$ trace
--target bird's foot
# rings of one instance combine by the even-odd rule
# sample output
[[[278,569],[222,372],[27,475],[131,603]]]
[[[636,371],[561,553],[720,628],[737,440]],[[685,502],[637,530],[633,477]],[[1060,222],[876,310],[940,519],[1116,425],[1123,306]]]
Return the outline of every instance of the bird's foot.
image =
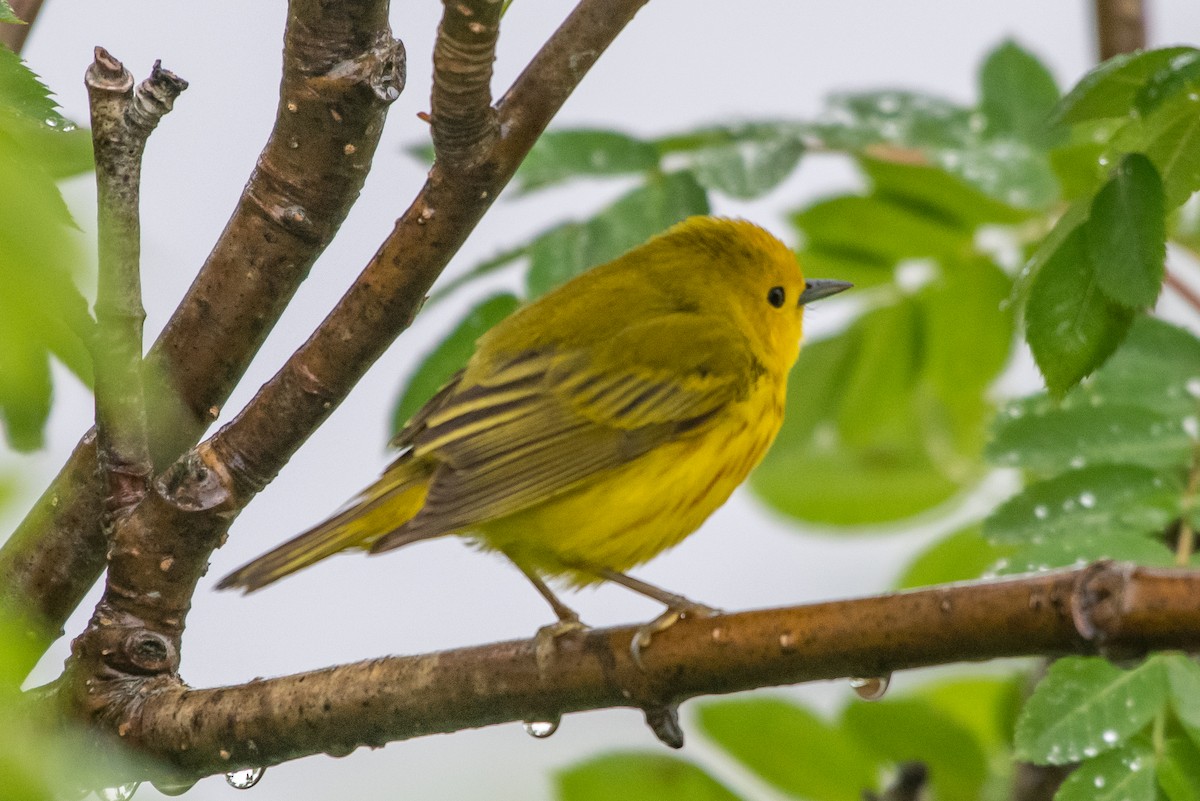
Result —
[[[562,617],[554,623],[541,627],[535,635],[535,658],[540,669],[547,667],[559,653],[559,643],[562,638],[576,636],[587,631],[591,628],[579,619],[578,615],[572,614]]]
[[[720,610],[695,602],[688,601],[683,604],[672,605],[654,620],[638,629],[631,640],[630,649],[631,656],[635,664],[640,668],[644,668],[642,657],[643,651],[649,647],[655,635],[668,629],[684,618],[703,618],[710,617],[720,614]]]

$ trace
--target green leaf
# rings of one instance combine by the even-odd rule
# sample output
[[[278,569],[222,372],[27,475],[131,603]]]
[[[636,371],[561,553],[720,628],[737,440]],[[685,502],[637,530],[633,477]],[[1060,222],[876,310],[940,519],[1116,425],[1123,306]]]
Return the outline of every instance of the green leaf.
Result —
[[[939,801],[976,801],[987,774],[987,764],[982,748],[969,730],[919,697],[869,703],[854,703],[846,707],[843,714],[843,725],[861,744],[879,757],[892,762],[920,761],[928,766],[931,783]]]
[[[1100,657],[1066,657],[1053,664],[1026,704],[1017,723],[1014,743],[1017,757],[1038,764],[1064,765],[1088,759],[1119,746],[1144,728],[1161,710],[1167,696],[1167,677],[1162,661],[1152,657],[1133,670],[1121,670]]]
[[[1200,666],[1192,658],[1185,654],[1167,654],[1162,657],[1166,665],[1170,695],[1170,702],[1176,717],[1197,746],[1200,747]]]
[[[1131,311],[1111,303],[1097,285],[1097,278],[1086,255],[1082,228],[1073,229],[1047,259],[1033,280],[1025,312],[1026,336],[1036,361],[1051,392],[1059,396],[1102,364],[1124,339],[1133,317]]]
[[[896,584],[897,590],[977,579],[1007,551],[987,541],[982,535],[980,525],[973,524],[933,543],[910,562]]]
[[[51,393],[49,354],[56,354],[86,383],[90,383],[90,362],[82,343],[74,332],[86,333],[90,322],[85,302],[71,279],[79,259],[69,229],[73,224],[39,150],[25,150],[19,137],[5,136],[7,123],[39,125],[0,111],[0,220],[5,221],[0,227],[0,413],[9,443],[20,451],[41,447],[42,429],[49,412]]]
[[[1155,789],[1155,758],[1151,749],[1143,743],[1136,743],[1106,753],[1095,759],[1086,760],[1066,778],[1054,797],[1056,801],[1155,801],[1157,797]]]
[[[972,243],[971,232],[943,218],[930,215],[925,208],[893,199],[844,195],[815,203],[793,215],[792,220],[804,235],[806,247],[841,254],[864,254],[866,258],[895,262],[903,259],[927,257],[955,257],[967,251]]]
[[[927,702],[933,709],[947,716],[970,731],[986,753],[1003,755],[1007,762],[1016,719],[1024,702],[1027,678],[1023,673],[1006,678],[967,678],[935,681],[915,691],[912,695]]]
[[[696,765],[673,756],[632,752],[618,752],[593,758],[558,772],[555,777],[558,801],[610,801],[616,798],[631,798],[640,801],[738,801],[738,796]]]
[[[1100,406],[1074,405],[1068,408],[1048,408],[1035,413],[1026,413],[1024,404],[1013,404],[1007,414],[998,415],[993,424],[992,439],[985,452],[990,461],[1002,467],[1018,467],[1045,473],[1099,463],[1125,463],[1157,467],[1186,465],[1190,459],[1194,441],[1184,428],[1182,422],[1141,406],[1108,403]]]
[[[881,142],[907,147],[937,148],[961,146],[972,137],[971,124],[972,115],[969,110],[948,100],[926,94],[896,90],[874,92],[844,93],[833,94],[826,101],[826,110],[811,131],[827,148],[856,150]]]
[[[704,733],[761,778],[789,795],[816,801],[859,801],[864,790],[876,788],[876,761],[869,756],[841,729],[821,719],[807,710],[781,699],[755,698],[756,699],[708,703],[700,708],[698,719]]]
[[[1101,559],[1131,562],[1148,566],[1167,567],[1174,564],[1175,554],[1163,542],[1132,532],[1100,529],[1071,531],[1017,547],[996,562],[992,571],[997,575],[1010,575],[1039,572],[1060,567],[1077,566]]]
[[[1165,743],[1157,759],[1156,772],[1159,787],[1169,801],[1200,801],[1200,750],[1192,741],[1182,738],[1170,738]]]
[[[859,290],[891,283],[894,277],[894,265],[888,260],[873,254],[846,252],[832,252],[819,249],[805,249],[796,254],[805,276],[832,278],[849,281]]]
[[[1048,69],[1032,54],[1011,41],[1007,41],[991,52],[985,60],[980,72],[981,110],[987,120],[987,132],[992,135],[1008,135],[1027,140],[1036,140],[1045,130],[1049,116],[1059,99],[1059,91]]]
[[[1160,532],[1178,513],[1179,489],[1151,470],[1129,465],[1095,465],[1063,473],[1047,480],[1034,483],[996,509],[984,522],[984,535],[994,543],[1033,543],[1086,531],[1107,534]]]
[[[657,168],[659,161],[658,151],[653,144],[612,130],[590,129],[549,131],[540,137],[516,173],[515,182],[519,192],[524,193],[554,185],[573,178],[617,175],[643,172]]]
[[[905,401],[880,420],[881,435],[877,438],[861,434],[869,443],[854,448],[842,441],[836,416],[850,392],[872,391],[869,382],[851,390],[855,374],[860,368],[864,350],[881,347],[880,339],[890,334],[901,340],[910,332],[898,331],[875,311],[837,337],[805,346],[791,375],[784,426],[771,449],[750,478],[753,490],[776,510],[800,519],[842,525],[853,525],[901,519],[931,507],[954,495],[960,485],[937,469],[922,442],[921,431],[910,425],[901,425],[912,398],[905,399],[903,387],[880,386],[872,390],[879,396],[898,397]],[[871,486],[871,504],[862,504],[862,486]],[[873,400],[869,397],[855,403],[865,408]]]
[[[1154,164],[1163,181],[1167,209],[1171,210],[1179,206],[1200,188],[1200,93],[1189,92],[1175,95],[1165,101],[1149,115],[1128,125],[1114,140],[1113,147],[1118,152],[1142,151]]]
[[[1200,82],[1200,51],[1193,50],[1179,55],[1172,59],[1169,64],[1153,74],[1140,89],[1135,98],[1135,107],[1142,116],[1147,116],[1166,100],[1180,93],[1195,90]]]
[[[1014,322],[1004,302],[1011,292],[1011,281],[1002,270],[987,260],[977,258],[966,262],[946,264],[941,280],[933,282],[917,298],[923,324],[918,344],[922,353],[922,382],[918,393],[922,421],[932,451],[965,455],[974,463],[984,442],[986,425],[993,411],[986,392],[1007,363],[1013,342]],[[973,469],[963,465],[962,472]]]
[[[1142,317],[1135,321],[1124,344],[1084,387],[1079,400],[1092,404],[1126,404],[1140,406],[1182,421],[1197,414],[1200,395],[1200,339],[1190,332],[1157,319]]]
[[[513,294],[503,293],[489,297],[472,308],[449,335],[424,358],[410,379],[395,406],[392,416],[392,432],[399,431],[411,416],[448,381],[459,369],[463,368],[474,351],[476,340],[497,323],[516,310],[520,302]]]
[[[933,160],[944,169],[985,193],[1012,206],[1031,209],[1046,209],[1059,199],[1060,191],[1048,152],[1025,141],[1009,137],[995,137],[960,148],[933,152]]]
[[[689,173],[681,172],[653,178],[644,185],[627,194],[586,222],[566,224],[552,229],[539,237],[529,247],[531,263],[527,277],[528,296],[532,299],[596,265],[613,259],[687,217],[708,213],[709,207],[706,194]]]
[[[1084,230],[1088,255],[1094,268],[1097,285],[1111,302],[1136,309],[1153,306],[1163,283],[1165,255],[1165,214],[1162,182],[1154,166],[1147,157],[1137,153],[1124,156],[1110,180],[1094,196],[1089,217]]]
[[[739,199],[752,199],[762,196],[775,187],[792,173],[805,151],[804,140],[794,125],[757,124],[717,130],[719,144],[694,150],[690,157],[690,169],[702,187]]]
[[[927,216],[944,220],[953,227],[971,230],[985,224],[1013,224],[1029,218],[1032,214],[1029,210],[1009,205],[980,190],[960,177],[935,166],[904,163],[860,156],[859,165],[872,183],[873,193],[880,197],[924,212]]]
[[[1056,121],[1074,123],[1092,119],[1128,116],[1135,106],[1135,97],[1151,76],[1170,65],[1176,57],[1198,51],[1189,47],[1173,47],[1164,49],[1122,54],[1109,59],[1088,73],[1060,102],[1053,116]]]

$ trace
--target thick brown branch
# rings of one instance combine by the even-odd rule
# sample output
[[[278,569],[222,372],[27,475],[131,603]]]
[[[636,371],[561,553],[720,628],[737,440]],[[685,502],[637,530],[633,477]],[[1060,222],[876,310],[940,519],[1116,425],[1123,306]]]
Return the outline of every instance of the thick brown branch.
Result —
[[[443,167],[466,165],[487,154],[497,133],[495,113],[491,105],[491,80],[502,5],[501,0],[444,0],[444,10],[434,49],[434,76],[431,100],[433,141],[437,158]]]
[[[24,21],[25,25],[13,24],[0,24],[0,44],[8,47],[14,52],[19,54],[22,50],[30,31],[34,24],[43,4],[43,0],[9,0],[9,4],[18,18]]]
[[[555,720],[564,713],[611,707],[670,709],[689,698],[769,686],[860,675],[884,675],[900,669],[1014,656],[1101,653],[1129,656],[1157,648],[1200,647],[1200,573],[1101,563],[1085,568],[844,601],[685,620],[656,636],[639,669],[629,656],[633,627],[599,630],[559,641],[557,653],[540,659],[536,640],[507,642],[421,656],[385,658],[232,687],[194,691],[163,677],[148,686],[118,726],[126,740],[192,777],[243,767],[270,765],[316,753],[343,755],[355,749],[423,735],[521,720]]]
[[[98,461],[105,484],[105,525],[125,514],[141,499],[152,471],[146,428],[146,410],[142,374],[142,330],[145,314],[141,299],[140,262],[140,180],[142,156],[148,137],[188,84],[156,63],[150,77],[134,91],[132,75],[103,48],[96,47],[94,63],[87,70],[85,81],[89,96],[96,170],[98,219],[98,278],[95,311],[97,323],[93,344]]]
[[[375,152],[387,108],[404,87],[404,47],[389,35],[386,0],[331,4],[315,0],[292,0],[285,37],[283,78],[275,127],[231,219],[187,295],[149,355],[147,379],[164,378],[172,390],[151,393],[149,434],[156,462],[168,463],[197,441],[216,414],[314,262],[335,233],[359,193]],[[46,646],[61,633],[61,625],[104,569],[105,539],[100,535],[101,487],[95,479],[96,448],[89,434],[83,441],[32,511],[0,551],[0,593],[4,600],[27,609],[36,625],[30,637]]]
[[[1098,56],[1101,62],[1116,55],[1142,49],[1146,46],[1146,20],[1142,0],[1095,0],[1095,8]]]

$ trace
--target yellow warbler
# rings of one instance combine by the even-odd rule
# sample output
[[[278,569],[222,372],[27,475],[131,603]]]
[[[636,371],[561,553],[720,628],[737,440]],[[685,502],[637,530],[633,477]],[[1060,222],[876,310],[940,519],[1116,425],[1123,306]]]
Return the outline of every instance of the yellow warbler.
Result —
[[[668,605],[659,629],[686,612],[705,608],[623,574],[691,534],[727,498],[764,454],[782,425],[787,375],[798,354],[805,303],[848,289],[848,282],[804,279],[793,252],[766,231],[746,221],[694,216],[620,257],[579,276],[517,312],[481,337],[469,364],[416,413],[393,442],[403,450],[378,481],[363,491],[344,511],[233,572],[218,585],[254,590],[340,551],[356,547],[378,553],[420,540],[456,533],[510,558],[549,601],[564,628],[578,625],[578,617],[549,591],[545,577],[576,587],[610,579]]]

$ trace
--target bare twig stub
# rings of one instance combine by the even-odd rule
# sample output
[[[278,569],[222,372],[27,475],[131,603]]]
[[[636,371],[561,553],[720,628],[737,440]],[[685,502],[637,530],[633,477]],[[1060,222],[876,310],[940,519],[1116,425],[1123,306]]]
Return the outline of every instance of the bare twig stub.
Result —
[[[95,396],[99,467],[105,484],[105,524],[127,513],[143,496],[152,470],[147,437],[142,365],[142,330],[145,314],[141,299],[139,194],[142,157],[147,137],[188,84],[156,63],[150,77],[134,91],[131,73],[104,49],[97,46],[94,61],[84,77],[89,96],[96,169],[98,216],[98,282],[95,309],[97,324],[92,350],[95,367]]]
[[[432,136],[437,159],[443,167],[465,165],[488,153],[497,132],[495,114],[491,104],[491,78],[502,5],[501,0],[444,0],[444,11],[434,49],[434,80],[431,99]]]
[[[556,658],[539,662],[537,640],[506,642],[420,656],[380,659],[208,691],[160,682],[123,721],[125,738],[188,775],[201,776],[243,767],[270,765],[316,753],[343,755],[358,747],[511,721],[554,720],[564,713],[608,707],[669,708],[688,698],[798,682],[890,673],[896,670],[955,662],[1041,654],[1114,653],[1128,656],[1159,648],[1195,648],[1200,642],[1200,572],[1147,569],[1102,562],[1088,567],[973,584],[950,585],[884,596],[685,620],[656,636],[639,669],[629,654],[636,626],[597,630],[560,641]]]
[[[387,110],[405,84],[404,48],[387,29],[387,0],[335,5],[314,0],[291,0],[285,37],[283,77],[275,128],[223,234],[148,358],[149,442],[157,464],[169,463],[196,442],[222,405],[319,254],[330,241],[356,198],[369,170]],[[12,537],[0,549],[0,598],[31,613],[31,639],[45,646],[62,633],[60,627],[104,569],[105,542],[100,530],[102,487],[95,477],[96,454],[93,436],[86,437]]]
[[[1146,16],[1142,0],[1095,0],[1095,8],[1097,39],[1097,48],[1099,60],[1103,61],[1116,55],[1142,49],[1146,46]]]

